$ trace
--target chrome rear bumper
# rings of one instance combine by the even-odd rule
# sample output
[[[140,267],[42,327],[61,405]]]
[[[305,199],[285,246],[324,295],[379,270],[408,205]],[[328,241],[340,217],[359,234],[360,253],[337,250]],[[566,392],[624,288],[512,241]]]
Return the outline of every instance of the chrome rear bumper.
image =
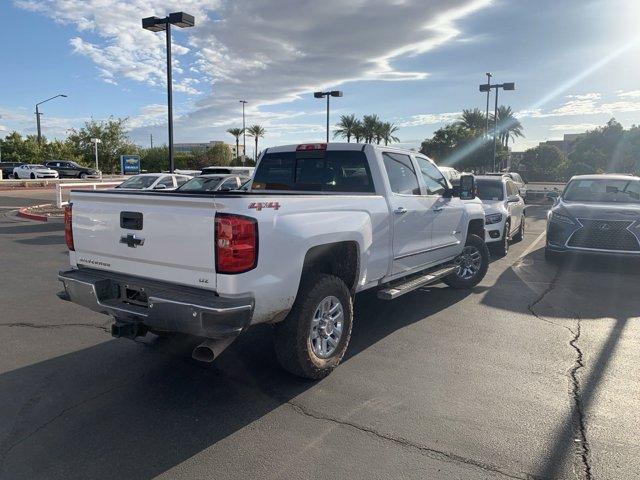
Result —
[[[224,338],[237,335],[250,323],[254,305],[253,299],[248,298],[234,299],[218,297],[215,292],[93,269],[83,268],[60,272],[57,278],[64,284],[64,290],[57,295],[61,298],[73,302],[97,312],[114,316],[120,322],[141,324],[150,329],[168,332],[176,332],[210,338]],[[129,295],[132,291],[138,295]]]

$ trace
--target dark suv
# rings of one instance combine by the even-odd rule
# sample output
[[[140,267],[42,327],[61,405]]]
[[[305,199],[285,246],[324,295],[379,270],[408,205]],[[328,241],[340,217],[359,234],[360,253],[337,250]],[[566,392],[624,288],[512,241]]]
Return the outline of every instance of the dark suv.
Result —
[[[50,161],[45,163],[45,166],[58,172],[60,178],[65,177],[83,178],[100,176],[100,172],[96,171],[95,169],[84,167],[72,161],[59,161]]]
[[[13,178],[13,169],[23,164],[23,162],[0,162],[0,168],[2,171],[2,178],[4,179],[8,179]]]

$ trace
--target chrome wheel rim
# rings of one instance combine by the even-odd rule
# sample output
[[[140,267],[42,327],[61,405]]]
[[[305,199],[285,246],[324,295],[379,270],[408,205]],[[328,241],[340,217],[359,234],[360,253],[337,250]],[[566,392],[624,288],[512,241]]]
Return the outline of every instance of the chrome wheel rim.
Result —
[[[323,359],[332,356],[338,348],[343,331],[344,313],[343,307],[339,299],[334,296],[327,296],[320,302],[316,308],[312,318],[309,338],[312,350],[316,356]]]
[[[461,255],[458,257],[456,262],[457,266],[456,273],[458,277],[464,280],[468,280],[472,278],[480,271],[482,260],[482,256],[478,248],[471,246],[465,246]]]

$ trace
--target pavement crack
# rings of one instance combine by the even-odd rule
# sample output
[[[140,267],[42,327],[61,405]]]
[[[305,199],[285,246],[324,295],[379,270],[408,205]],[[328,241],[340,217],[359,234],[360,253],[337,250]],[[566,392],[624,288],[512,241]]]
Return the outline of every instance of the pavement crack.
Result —
[[[581,322],[578,320],[572,340],[569,343],[576,353],[576,360],[569,373],[571,381],[571,393],[575,408],[575,426],[577,435],[576,442],[580,444],[578,452],[583,466],[585,479],[591,480],[592,476],[589,458],[590,449],[586,433],[586,424],[584,407],[580,393],[580,383],[578,377],[578,371],[585,367],[583,353],[578,344],[581,333]]]
[[[460,463],[504,476],[508,478],[523,480],[537,480],[540,478],[533,475],[524,473],[518,475],[504,471],[494,465],[432,448],[416,443],[404,438],[387,434],[374,429],[345,420],[325,415],[307,408],[295,402],[289,401],[285,402],[294,409],[293,410],[300,414],[317,420],[330,422],[342,426],[349,427],[403,447],[419,451],[422,454],[443,461]]]
[[[531,303],[526,306],[528,310],[535,318],[548,324],[568,330],[571,334],[575,334],[574,330],[568,326],[557,323],[550,320],[541,315],[536,312],[536,306],[544,300],[546,296],[554,290],[561,275],[561,270],[562,269],[558,268],[554,276],[548,285],[542,293]]]

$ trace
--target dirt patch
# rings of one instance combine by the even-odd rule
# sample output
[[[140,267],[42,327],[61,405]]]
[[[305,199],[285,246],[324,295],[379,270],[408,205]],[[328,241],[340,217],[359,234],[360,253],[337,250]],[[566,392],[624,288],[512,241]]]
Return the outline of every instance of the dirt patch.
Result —
[[[56,205],[50,204],[46,204],[42,205],[39,205],[22,209],[27,213],[35,215],[40,215],[45,216],[51,218],[62,218],[64,215],[64,207],[59,209]]]

